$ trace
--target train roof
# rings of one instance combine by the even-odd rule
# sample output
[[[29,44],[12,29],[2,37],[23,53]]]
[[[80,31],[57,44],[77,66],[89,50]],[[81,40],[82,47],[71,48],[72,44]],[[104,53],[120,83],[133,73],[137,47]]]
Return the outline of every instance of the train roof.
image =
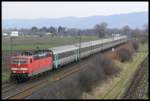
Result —
[[[87,42],[83,42],[80,44],[80,48],[83,48],[88,47],[92,45],[96,45],[101,44],[106,42],[110,42],[114,40],[117,40],[122,38],[126,38],[126,36],[118,36],[120,37],[115,37],[111,38],[113,37],[110,38],[98,40],[91,41]],[[57,54],[69,51],[72,51],[76,49],[79,49],[79,43],[76,43],[78,44],[68,45],[60,46],[47,49],[50,50],[54,53],[52,54]]]

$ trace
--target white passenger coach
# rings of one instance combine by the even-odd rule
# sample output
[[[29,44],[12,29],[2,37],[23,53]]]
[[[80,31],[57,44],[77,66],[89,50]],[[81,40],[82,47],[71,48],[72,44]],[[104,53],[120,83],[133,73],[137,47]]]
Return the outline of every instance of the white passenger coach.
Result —
[[[78,61],[78,60],[86,57],[90,55],[101,51],[109,48],[115,47],[117,45],[124,43],[129,40],[128,39],[127,36],[116,36],[118,37],[114,37],[98,40],[87,42],[83,42],[79,44],[79,43],[77,44],[61,46],[59,47],[49,48],[49,50],[51,50],[53,54],[54,64],[54,68],[58,68],[65,64],[67,64],[74,61]]]

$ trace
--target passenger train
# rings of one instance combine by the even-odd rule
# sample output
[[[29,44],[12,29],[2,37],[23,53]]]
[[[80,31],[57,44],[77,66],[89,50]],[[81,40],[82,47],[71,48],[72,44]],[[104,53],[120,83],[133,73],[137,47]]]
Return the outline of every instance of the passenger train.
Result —
[[[10,70],[11,68],[11,79],[16,80],[20,80],[29,78],[36,75],[40,74],[44,72],[54,70],[52,69],[57,69],[64,65],[78,60],[84,58],[93,54],[109,48],[111,48],[117,45],[124,43],[128,40],[127,37],[128,36],[119,36],[117,37],[109,38],[98,40],[87,42],[83,42],[79,44],[68,45],[57,47],[50,48],[42,50],[30,51],[23,52],[20,54],[16,56],[12,56],[11,59]]]

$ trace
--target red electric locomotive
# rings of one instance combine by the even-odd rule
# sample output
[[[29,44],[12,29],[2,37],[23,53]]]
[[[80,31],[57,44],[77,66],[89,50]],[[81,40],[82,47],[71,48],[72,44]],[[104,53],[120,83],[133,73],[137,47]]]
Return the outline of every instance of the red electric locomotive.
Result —
[[[11,67],[11,79],[16,80],[24,80],[29,78],[30,77],[46,71],[54,69],[53,68],[53,61],[51,52],[47,50],[37,50],[39,51],[29,52],[24,52],[21,54],[17,56],[13,56],[11,60],[10,69]]]

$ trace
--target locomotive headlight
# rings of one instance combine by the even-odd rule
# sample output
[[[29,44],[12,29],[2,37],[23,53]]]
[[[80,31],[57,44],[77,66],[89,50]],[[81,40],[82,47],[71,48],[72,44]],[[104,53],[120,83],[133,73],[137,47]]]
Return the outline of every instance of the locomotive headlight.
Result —
[[[11,70],[18,70],[18,68],[11,68]]]
[[[13,71],[13,73],[16,73],[16,71]]]

